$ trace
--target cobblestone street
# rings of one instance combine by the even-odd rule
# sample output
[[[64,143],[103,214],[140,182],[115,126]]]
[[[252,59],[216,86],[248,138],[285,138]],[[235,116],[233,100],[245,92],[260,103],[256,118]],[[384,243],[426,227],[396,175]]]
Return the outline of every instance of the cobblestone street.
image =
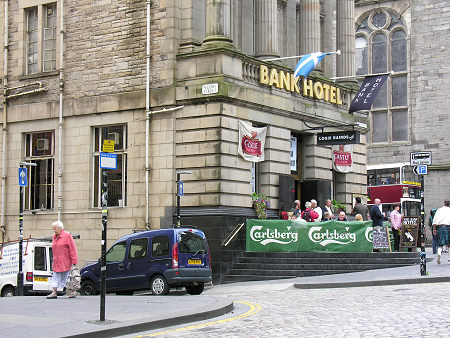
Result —
[[[236,304],[235,311],[231,314],[200,323],[193,323],[181,326],[132,335],[129,337],[146,336],[177,337],[357,337],[450,337],[450,283],[365,287],[306,290],[295,289],[289,281],[263,283],[242,283],[234,285],[222,285],[209,289],[206,293],[212,295],[230,295],[236,301],[242,301],[261,306],[261,310],[251,315],[233,320],[232,318],[248,311],[249,307],[240,303]],[[210,322],[218,322],[211,325],[205,325]]]

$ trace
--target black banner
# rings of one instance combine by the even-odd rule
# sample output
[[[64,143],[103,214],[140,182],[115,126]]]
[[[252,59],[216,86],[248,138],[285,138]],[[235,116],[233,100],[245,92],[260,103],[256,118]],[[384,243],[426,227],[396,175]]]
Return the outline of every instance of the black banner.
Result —
[[[362,110],[369,110],[375,98],[383,84],[389,75],[388,73],[383,75],[366,76],[358,92],[352,101],[349,109],[349,113]]]
[[[417,245],[419,228],[420,224],[420,217],[404,216],[402,220],[402,228],[400,242],[400,247],[415,248]]]
[[[346,131],[342,132],[337,132],[317,133],[317,145],[329,145],[350,144],[355,144],[360,143],[360,132],[354,131]]]

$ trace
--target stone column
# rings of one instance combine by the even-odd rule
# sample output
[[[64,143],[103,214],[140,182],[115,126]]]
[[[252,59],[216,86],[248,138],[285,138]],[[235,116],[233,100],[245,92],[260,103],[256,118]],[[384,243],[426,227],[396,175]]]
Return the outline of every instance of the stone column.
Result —
[[[302,55],[321,51],[321,33],[320,18],[321,6],[319,0],[300,0],[300,52]]]
[[[355,15],[354,0],[336,0],[337,25],[336,32],[337,47],[342,53],[336,57],[337,62],[336,77],[349,76],[355,76],[356,73],[355,68],[355,21],[354,17]],[[357,82],[355,78],[348,78],[339,80],[336,81],[346,83],[352,84]]]
[[[205,43],[225,43],[230,44],[232,43],[231,32],[231,0],[207,0],[206,5],[206,37],[204,40]]]
[[[279,57],[279,52],[277,34],[277,0],[259,0],[255,2],[255,56],[261,58]]]

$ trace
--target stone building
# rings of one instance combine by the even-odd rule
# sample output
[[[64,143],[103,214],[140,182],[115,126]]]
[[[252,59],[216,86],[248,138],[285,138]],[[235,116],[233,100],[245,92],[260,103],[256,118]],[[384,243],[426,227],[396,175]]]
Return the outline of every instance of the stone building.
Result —
[[[348,113],[348,105],[355,88],[353,81],[334,82],[331,77],[355,76],[354,52],[354,1],[284,0],[147,0],[86,1],[4,0],[0,12],[4,52],[0,57],[0,71],[3,81],[1,166],[2,170],[1,221],[3,240],[16,239],[18,235],[19,190],[16,169],[21,161],[35,162],[37,166],[28,169],[29,186],[24,191],[24,236],[41,236],[51,233],[51,222],[60,218],[69,231],[82,235],[77,242],[81,263],[99,257],[101,233],[101,182],[100,153],[105,139],[114,141],[118,169],[108,171],[108,244],[133,230],[152,229],[173,225],[177,207],[177,172],[188,171],[180,176],[184,183],[184,194],[181,198],[181,223],[197,225],[206,232],[210,243],[216,276],[223,274],[234,253],[243,250],[245,234],[241,233],[227,248],[220,245],[237,224],[255,216],[250,195],[254,190],[270,197],[269,217],[278,217],[281,201],[288,204],[295,197],[303,201],[316,197],[322,205],[326,198],[334,198],[350,209],[354,195],[364,195],[366,190],[366,137],[367,115]],[[317,146],[316,132],[354,130],[361,132],[361,142],[353,146],[353,173],[333,172],[330,146]],[[245,160],[238,154],[238,120],[259,127],[267,126],[264,161],[256,164]],[[343,54],[327,56],[307,79],[294,80],[292,73],[298,59],[264,61],[273,58],[340,49]],[[287,185],[280,186],[280,177],[286,179]],[[264,70],[270,77],[264,81]]]
[[[361,0],[355,1],[356,59],[356,72],[361,75],[373,72],[395,71],[384,86],[372,108],[370,116],[371,130],[368,136],[368,164],[386,164],[410,161],[410,152],[425,151],[432,151],[432,164],[429,168],[429,173],[424,179],[425,212],[428,218],[430,209],[442,207],[444,199],[450,199],[450,143],[448,139],[450,123],[448,108],[450,91],[448,87],[450,75],[448,52],[450,45],[449,29],[450,25],[450,6],[448,1],[437,0],[417,1],[379,1]]]

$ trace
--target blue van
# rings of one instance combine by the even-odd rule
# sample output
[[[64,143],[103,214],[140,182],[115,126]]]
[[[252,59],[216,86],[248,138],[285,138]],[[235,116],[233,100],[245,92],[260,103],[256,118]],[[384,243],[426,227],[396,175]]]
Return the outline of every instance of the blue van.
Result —
[[[189,294],[197,295],[203,292],[204,284],[212,281],[211,261],[208,244],[204,233],[200,230],[192,228],[173,228],[145,231],[127,235],[117,240],[106,254],[106,291],[121,294],[132,295],[134,291],[150,289],[154,295],[165,295],[169,293],[171,287],[185,287]],[[98,294],[100,290],[100,273],[101,265],[100,261],[86,266],[81,269],[81,287],[80,294],[85,295],[91,295]]]

